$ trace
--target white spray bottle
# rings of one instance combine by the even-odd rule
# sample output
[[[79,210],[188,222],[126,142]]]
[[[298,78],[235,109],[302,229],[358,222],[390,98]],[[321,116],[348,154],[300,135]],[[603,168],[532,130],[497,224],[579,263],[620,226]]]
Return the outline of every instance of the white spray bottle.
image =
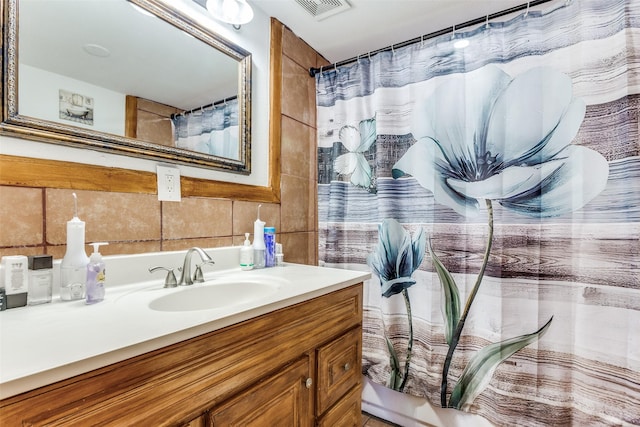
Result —
[[[264,239],[264,228],[265,222],[260,220],[260,207],[263,205],[259,204],[258,207],[258,214],[257,219],[254,223],[254,239],[253,243],[254,253],[254,268],[258,269],[265,267],[265,255],[266,249]]]
[[[62,260],[60,268],[60,296],[61,300],[79,300],[85,298],[86,278],[86,270],[89,260],[84,249],[85,243],[85,222],[78,219],[77,198],[76,193],[73,193],[74,201],[74,217],[67,222],[67,241],[66,252]]]

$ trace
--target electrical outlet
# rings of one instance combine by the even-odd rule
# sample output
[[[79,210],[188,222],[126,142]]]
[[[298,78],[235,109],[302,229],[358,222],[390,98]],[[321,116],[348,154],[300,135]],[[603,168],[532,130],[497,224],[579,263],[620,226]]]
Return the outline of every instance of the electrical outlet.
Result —
[[[174,167],[163,166],[157,165],[157,176],[158,200],[163,201],[181,201],[180,172],[178,168]]]

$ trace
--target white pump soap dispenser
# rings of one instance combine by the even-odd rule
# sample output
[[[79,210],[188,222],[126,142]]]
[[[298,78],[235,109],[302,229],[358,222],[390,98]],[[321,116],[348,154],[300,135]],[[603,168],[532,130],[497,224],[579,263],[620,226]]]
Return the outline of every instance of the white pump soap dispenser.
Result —
[[[252,270],[254,267],[254,250],[249,240],[250,233],[245,233],[245,240],[243,245],[240,249],[240,264],[241,270],[247,271],[248,270]]]
[[[85,295],[86,273],[86,268],[89,262],[84,248],[85,244],[85,222],[78,219],[77,198],[76,193],[73,193],[74,201],[74,217],[67,222],[67,241],[66,252],[62,260],[60,268],[60,298],[65,301],[83,299]]]
[[[86,304],[93,304],[104,300],[105,292],[104,286],[106,277],[105,272],[105,264],[99,251],[99,246],[109,244],[106,242],[97,242],[92,243],[94,250],[91,256],[86,272]]]

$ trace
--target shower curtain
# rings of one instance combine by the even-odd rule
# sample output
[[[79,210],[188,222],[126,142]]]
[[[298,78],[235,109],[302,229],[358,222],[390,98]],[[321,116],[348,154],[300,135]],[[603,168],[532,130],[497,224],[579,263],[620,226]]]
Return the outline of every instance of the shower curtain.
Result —
[[[216,104],[171,117],[174,126],[176,147],[227,158],[240,159],[238,117],[238,101],[236,97]]]
[[[640,0],[561,0],[497,20],[373,55],[363,54],[350,64],[317,72],[319,258],[323,265],[372,271],[372,278],[365,283],[363,337],[363,374],[374,382],[404,393],[426,398],[435,405],[479,414],[498,426],[543,426],[640,425]],[[464,50],[453,47],[462,38],[470,43]]]

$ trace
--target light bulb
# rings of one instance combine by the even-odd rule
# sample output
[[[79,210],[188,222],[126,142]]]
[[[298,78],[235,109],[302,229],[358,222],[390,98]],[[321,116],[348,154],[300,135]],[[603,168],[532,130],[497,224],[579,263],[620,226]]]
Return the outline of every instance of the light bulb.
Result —
[[[233,22],[237,18],[239,10],[239,6],[236,0],[224,0],[222,6],[222,15],[224,20],[228,22]]]
[[[215,19],[235,25],[247,24],[253,17],[253,11],[250,5],[244,0],[208,0],[206,4],[207,9]]]

